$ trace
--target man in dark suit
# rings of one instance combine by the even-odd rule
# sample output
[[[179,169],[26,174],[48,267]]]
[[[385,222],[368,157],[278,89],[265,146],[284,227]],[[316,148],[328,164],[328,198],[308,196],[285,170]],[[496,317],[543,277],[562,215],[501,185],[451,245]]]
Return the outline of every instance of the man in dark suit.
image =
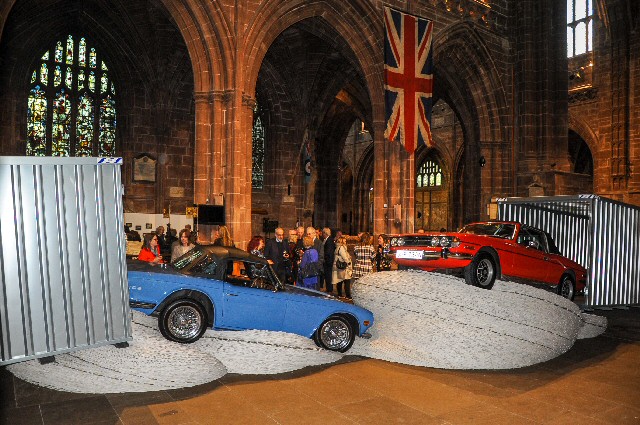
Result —
[[[333,291],[332,278],[332,274],[333,264],[335,256],[335,241],[330,228],[326,227],[323,230],[323,241],[324,261],[323,265],[324,273],[324,279],[326,290],[329,294]]]
[[[268,262],[271,264],[282,283],[286,283],[287,273],[287,269],[291,267],[290,255],[289,251],[288,242],[284,240],[284,230],[278,227],[275,231],[275,239],[269,239],[266,241],[264,255]]]
[[[291,252],[293,267],[293,278],[296,283],[298,283],[297,272],[298,266],[302,258],[303,253],[304,249],[303,239],[305,235],[305,228],[302,226],[298,226],[296,229],[297,239],[295,247]]]

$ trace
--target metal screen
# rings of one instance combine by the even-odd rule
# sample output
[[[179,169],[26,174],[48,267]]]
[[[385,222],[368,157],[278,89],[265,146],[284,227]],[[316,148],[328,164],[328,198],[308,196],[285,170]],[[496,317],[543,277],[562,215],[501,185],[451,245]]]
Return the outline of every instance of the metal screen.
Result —
[[[2,283],[0,295],[0,365],[93,346],[123,342],[131,339],[131,326],[128,302],[122,198],[123,192],[120,174],[121,158],[70,158],[0,157],[0,276]]]

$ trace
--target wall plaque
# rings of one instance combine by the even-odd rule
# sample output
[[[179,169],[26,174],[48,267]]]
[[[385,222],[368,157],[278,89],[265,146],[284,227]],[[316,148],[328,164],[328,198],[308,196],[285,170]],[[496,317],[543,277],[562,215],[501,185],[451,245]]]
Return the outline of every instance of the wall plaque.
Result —
[[[182,187],[169,187],[169,197],[176,198],[180,198],[184,197],[184,188]]]
[[[141,156],[133,159],[133,181],[139,181],[156,182],[156,160],[146,155]]]

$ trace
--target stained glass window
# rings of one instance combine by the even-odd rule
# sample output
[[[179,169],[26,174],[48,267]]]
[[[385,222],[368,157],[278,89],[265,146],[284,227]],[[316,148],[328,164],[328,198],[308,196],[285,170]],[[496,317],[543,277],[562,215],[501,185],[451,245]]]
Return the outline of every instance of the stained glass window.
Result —
[[[65,77],[65,84],[67,87],[67,88],[71,89],[72,87],[73,76],[72,71],[70,67],[67,67]]]
[[[62,42],[58,41],[58,42],[55,49],[55,61],[58,62],[62,62],[62,52],[63,54]]]
[[[61,70],[60,66],[56,66],[54,72],[54,86],[56,87],[60,85],[61,83]]]
[[[113,156],[115,149],[115,140],[116,118],[115,102],[109,95],[107,98],[103,99],[100,109],[100,156]]]
[[[80,91],[84,89],[85,75],[84,70],[80,70],[78,74],[78,91]]]
[[[41,66],[41,80],[42,84],[46,86],[48,83],[48,75],[47,64],[45,63],[44,62]]]
[[[252,142],[252,188],[257,189],[264,189],[264,160],[265,138],[265,131],[261,111],[256,103],[254,110],[254,118]]]
[[[38,156],[112,156],[116,154],[116,115],[115,84],[107,75],[108,68],[94,47],[83,37],[76,43],[74,36],[69,35],[64,42],[58,41],[53,48],[41,55],[40,62],[32,74],[28,97],[26,154]],[[96,95],[96,84],[101,85]],[[49,51],[55,52],[50,59]],[[48,85],[49,80],[53,81],[53,85]]]
[[[63,89],[57,93],[53,106],[52,137],[52,156],[69,156],[69,135],[71,116],[70,117],[71,107],[71,103],[67,92]]]
[[[27,146],[27,155],[41,156],[45,155],[46,149],[47,112],[47,100],[45,92],[37,84],[30,92],[28,99],[28,121],[27,134],[30,142]]]
[[[86,65],[86,42],[85,38],[81,38],[80,41],[79,46],[78,63],[80,67],[85,67]]]
[[[101,88],[100,92],[104,94],[107,90],[108,86],[108,77],[106,73],[103,73],[103,74],[101,78]]]
[[[90,156],[92,153],[92,145],[94,129],[94,116],[93,99],[87,92],[80,97],[77,117],[76,140],[76,156]]]
[[[73,53],[74,47],[73,49],[74,44],[73,39],[71,35],[69,35],[67,41],[66,60],[66,64],[71,65],[73,62]]]

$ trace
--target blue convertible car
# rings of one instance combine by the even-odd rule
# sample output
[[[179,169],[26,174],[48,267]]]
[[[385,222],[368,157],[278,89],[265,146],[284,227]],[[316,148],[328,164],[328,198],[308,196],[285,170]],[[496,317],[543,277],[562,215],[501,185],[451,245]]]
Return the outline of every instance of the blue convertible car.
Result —
[[[182,343],[194,342],[200,338],[208,326],[216,329],[235,330],[255,329],[288,332],[312,338],[319,346],[331,350],[345,352],[350,348],[356,335],[368,338],[367,330],[373,325],[373,314],[368,310],[342,302],[331,296],[321,292],[282,284],[266,260],[238,249],[215,246],[198,246],[170,265],[162,266],[133,260],[128,263],[128,278],[131,307],[148,315],[157,315],[161,332],[167,339]]]

